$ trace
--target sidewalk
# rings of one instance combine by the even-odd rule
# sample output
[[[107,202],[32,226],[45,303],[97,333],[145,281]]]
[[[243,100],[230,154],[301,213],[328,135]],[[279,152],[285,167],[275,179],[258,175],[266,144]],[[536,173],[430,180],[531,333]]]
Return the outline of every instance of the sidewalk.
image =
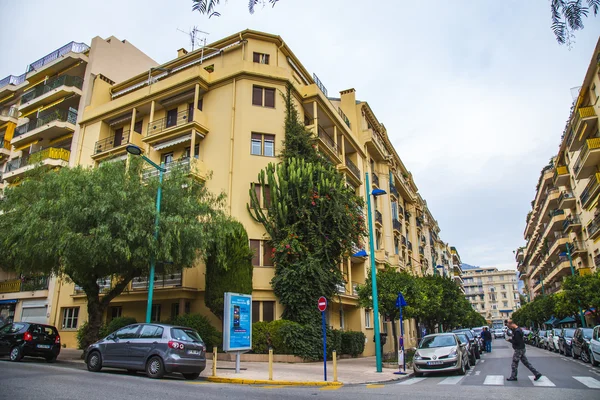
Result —
[[[383,368],[383,373],[377,373],[375,366],[375,357],[365,357],[359,358],[338,360],[338,381],[344,384],[358,384],[382,382],[402,379],[412,374],[412,370],[407,369],[407,375],[394,375],[397,369]],[[277,381],[294,382],[323,382],[323,362],[314,363],[273,363],[273,375],[274,385]],[[217,377],[227,380],[236,380],[252,381],[257,380],[264,381],[268,380],[268,362],[242,362],[240,374],[235,374],[235,362],[219,361],[217,365]],[[82,351],[73,349],[62,349],[57,360],[66,362],[84,363],[81,358]],[[200,378],[212,377],[212,358],[209,352],[206,367]],[[330,360],[327,364],[328,382],[333,382],[333,364]]]

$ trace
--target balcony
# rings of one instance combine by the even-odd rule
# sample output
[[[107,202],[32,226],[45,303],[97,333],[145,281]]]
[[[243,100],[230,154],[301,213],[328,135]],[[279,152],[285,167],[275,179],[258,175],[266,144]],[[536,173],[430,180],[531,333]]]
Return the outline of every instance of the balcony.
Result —
[[[580,200],[582,208],[586,208],[596,196],[600,187],[600,173],[596,173],[595,175],[591,176],[589,181],[585,188],[582,192],[580,196]]]
[[[366,129],[362,131],[361,140],[365,143],[368,148],[370,156],[371,154],[375,160],[380,161],[385,161],[389,155],[389,154],[380,133],[372,129]]]
[[[401,243],[403,247],[406,247],[407,245],[407,240],[405,236],[403,234],[401,237]]]
[[[73,109],[66,110],[62,109],[57,109],[41,113],[37,120],[31,121],[16,128],[11,144],[17,147],[21,146],[29,142],[33,142],[38,140],[51,141],[51,140],[74,132],[77,120],[77,112]]]
[[[399,233],[401,233],[402,229],[402,225],[400,221],[396,219],[394,219],[392,220],[393,224],[393,229]]]
[[[569,172],[567,166],[558,166],[555,170],[553,180],[554,186],[558,187],[561,186],[566,186],[569,182]]]
[[[339,164],[341,161],[340,154],[340,150],[334,140],[328,132],[320,125],[318,125],[318,139],[320,144],[321,144],[320,148],[325,151],[328,157],[332,160],[334,164]]]
[[[412,242],[411,241],[407,241],[407,245],[409,253],[410,252],[412,252],[413,248]]]
[[[424,248],[423,246],[419,246],[419,254],[422,256],[426,255],[424,253]]]
[[[126,151],[125,150],[126,145],[130,143],[130,129],[124,131],[119,135],[111,135],[110,137],[100,140],[95,143],[94,150],[94,155],[91,157],[95,159],[101,157],[98,155],[103,155],[107,152],[114,154],[120,150]]]
[[[390,187],[390,191],[391,195],[397,198],[398,199],[400,198],[399,193],[397,189],[394,185],[391,185]]]
[[[380,211],[376,210],[375,211],[375,222],[379,224],[380,225],[382,225],[382,215]]]
[[[8,280],[0,282],[0,293],[8,293],[27,292],[31,292],[39,290],[48,290],[48,278],[44,276],[38,276],[36,277],[29,277],[18,279]]]
[[[0,109],[0,122],[12,122],[16,124],[17,120],[18,120],[19,114],[18,107],[14,106],[9,106],[11,107],[7,107]]]
[[[170,274],[156,274],[154,281],[154,289],[176,288],[182,286],[182,272],[175,272]],[[131,285],[132,290],[136,291],[139,290],[148,290],[148,277],[137,277],[132,280]]]
[[[361,174],[359,169],[354,163],[347,155],[345,158],[345,165],[342,165],[338,168],[342,170],[346,169],[350,172],[348,176],[356,185],[360,185],[362,181],[361,178]]]
[[[600,215],[597,215],[586,227],[589,239],[594,239],[599,236],[600,230]]]
[[[571,268],[569,260],[563,260],[565,261],[558,262],[554,264],[550,267],[549,274],[545,277],[544,281],[545,285],[551,285],[556,282],[562,281],[562,278],[571,274]]]
[[[594,171],[600,162],[600,138],[593,138],[586,140],[573,169],[575,179],[579,180],[587,177],[591,171]]]
[[[569,209],[575,206],[576,202],[575,194],[571,191],[562,191],[558,199],[558,207],[561,209]]]
[[[142,140],[154,146],[175,139],[180,140],[182,135],[189,134],[190,139],[193,132],[197,133],[203,138],[208,132],[206,118],[205,114],[198,110],[191,113],[187,109],[178,113],[172,117],[167,117],[153,121],[148,124],[147,134]]]
[[[0,80],[0,97],[1,97],[17,90],[24,86],[28,83],[26,80],[26,75],[25,73],[19,76],[10,75]]]
[[[42,150],[21,158],[10,160],[7,164],[6,171],[3,175],[3,179],[9,181],[9,182],[22,177],[28,171],[32,169],[37,165],[52,167],[64,167],[68,166],[70,155],[70,151],[60,148],[47,148]]]
[[[164,177],[175,170],[180,170],[184,173],[189,175],[201,181],[205,181],[207,177],[207,170],[203,161],[196,158],[183,157],[179,160],[173,161],[164,165],[166,172],[164,173]],[[144,168],[142,174],[142,178],[146,180],[159,176],[159,172],[156,168],[149,166]]]
[[[417,217],[416,220],[416,225],[418,229],[422,229],[423,225],[423,218],[421,217]]]
[[[86,44],[82,43],[71,42],[50,53],[29,65],[27,69],[26,78],[29,79],[36,77],[48,76],[52,76],[70,65],[75,63],[79,60],[83,61],[87,61],[87,57],[84,53],[88,52],[90,48]]]
[[[372,173],[372,181],[373,179],[372,185],[378,187],[380,187],[379,178],[377,174],[376,173]]]
[[[575,216],[568,216],[563,223],[563,232],[568,233],[571,231],[581,230],[582,225],[579,217]]]
[[[39,107],[44,104],[48,104],[55,101],[70,95],[77,95],[81,96],[82,93],[83,79],[77,76],[63,75],[49,80],[43,85],[38,85],[31,90],[23,94],[21,98],[21,102],[18,110],[23,113],[27,113]]]
[[[598,120],[593,106],[589,106],[585,107],[579,107],[574,113],[571,126],[572,130],[569,135],[568,142],[569,150],[574,151],[578,150],[582,143],[583,138],[589,133],[593,132]]]

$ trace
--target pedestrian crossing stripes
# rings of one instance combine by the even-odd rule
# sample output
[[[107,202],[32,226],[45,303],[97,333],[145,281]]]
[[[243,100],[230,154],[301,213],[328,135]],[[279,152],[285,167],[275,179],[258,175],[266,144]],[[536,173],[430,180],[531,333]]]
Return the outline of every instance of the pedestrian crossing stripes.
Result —
[[[472,378],[469,376],[431,377],[426,377],[410,378],[397,383],[397,385],[413,385],[425,381],[424,384],[453,385],[461,384],[464,385],[474,384],[470,380],[474,378],[479,380],[481,375],[477,374],[477,370],[475,376]],[[509,386],[521,383],[523,381],[514,382],[507,382],[505,376],[501,375],[486,375],[482,385],[493,386]],[[572,378],[588,388],[593,389],[600,389],[600,380],[589,376],[573,376]],[[534,387],[556,387],[556,385],[550,378],[543,376],[537,381],[534,380],[534,376],[528,376],[528,379]],[[528,380],[522,380],[525,382]]]
[[[600,389],[600,382],[596,379],[591,377],[573,376],[573,378],[577,380],[581,383],[590,388],[596,389]]]
[[[532,382],[534,386],[539,387],[555,387],[555,384],[549,380],[546,376],[542,376],[538,381],[533,380],[536,378],[533,376],[529,376],[530,381]]]
[[[505,377],[501,375],[487,375],[485,379],[483,384],[486,385],[503,385]]]
[[[445,379],[438,384],[442,385],[454,385],[460,382],[464,377],[462,376],[452,376],[454,377],[449,377]]]
[[[422,381],[428,378],[426,378],[420,377],[422,378],[412,378],[398,383],[398,385],[411,385]]]

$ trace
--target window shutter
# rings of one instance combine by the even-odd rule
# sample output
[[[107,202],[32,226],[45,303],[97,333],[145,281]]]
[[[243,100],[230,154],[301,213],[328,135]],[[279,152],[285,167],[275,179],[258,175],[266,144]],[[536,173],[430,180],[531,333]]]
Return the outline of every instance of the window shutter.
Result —
[[[254,105],[262,106],[262,98],[263,88],[257,86],[253,86],[252,103]]]
[[[258,240],[250,240],[250,247],[253,253],[252,261],[252,265],[255,266],[260,266],[260,241]]]
[[[275,106],[275,89],[270,89],[264,88],[265,94],[265,102],[264,106],[267,107],[274,108]]]

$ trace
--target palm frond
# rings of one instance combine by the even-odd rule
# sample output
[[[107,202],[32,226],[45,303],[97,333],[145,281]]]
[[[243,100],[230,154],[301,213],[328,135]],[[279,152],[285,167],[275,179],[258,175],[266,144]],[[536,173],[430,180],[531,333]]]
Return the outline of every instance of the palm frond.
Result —
[[[592,10],[594,14],[594,16],[598,15],[600,8],[600,0],[587,0],[588,6],[588,8]]]
[[[220,4],[220,0],[192,0],[193,4],[192,7],[192,11],[197,11],[201,13],[201,14],[205,14],[209,16],[209,18],[213,16],[220,16],[221,14],[215,11],[215,7]]]

